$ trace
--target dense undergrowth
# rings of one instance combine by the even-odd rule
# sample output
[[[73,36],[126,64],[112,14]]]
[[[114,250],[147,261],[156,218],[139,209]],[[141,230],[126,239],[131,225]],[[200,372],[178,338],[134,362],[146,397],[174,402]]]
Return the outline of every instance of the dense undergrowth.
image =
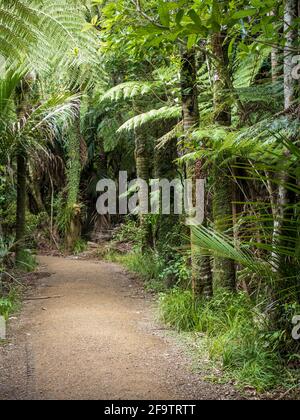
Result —
[[[283,331],[271,331],[265,316],[243,291],[234,295],[223,290],[217,291],[212,300],[200,300],[195,303],[191,292],[178,289],[160,295],[160,309],[161,319],[168,325],[180,331],[201,332],[206,334],[205,343],[211,360],[216,362],[221,361],[226,377],[236,380],[238,386],[250,386],[259,391],[266,391],[286,384],[286,386],[297,384],[297,377],[292,378],[292,373],[285,368],[284,362],[280,355],[280,349],[284,335]]]

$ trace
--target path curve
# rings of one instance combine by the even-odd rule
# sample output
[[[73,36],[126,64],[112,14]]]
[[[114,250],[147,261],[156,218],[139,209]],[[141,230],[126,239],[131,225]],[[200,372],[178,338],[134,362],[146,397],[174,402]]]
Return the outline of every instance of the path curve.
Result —
[[[202,382],[197,374],[192,372],[189,361],[171,339],[165,337],[155,320],[153,304],[138,288],[122,268],[114,264],[92,261],[85,261],[53,257],[40,257],[41,269],[52,274],[51,277],[39,280],[36,288],[31,293],[34,299],[26,302],[20,315],[10,323],[9,344],[0,348],[0,399],[101,399],[148,399],[235,399],[235,393],[224,387]],[[48,300],[35,300],[42,296],[59,296]]]

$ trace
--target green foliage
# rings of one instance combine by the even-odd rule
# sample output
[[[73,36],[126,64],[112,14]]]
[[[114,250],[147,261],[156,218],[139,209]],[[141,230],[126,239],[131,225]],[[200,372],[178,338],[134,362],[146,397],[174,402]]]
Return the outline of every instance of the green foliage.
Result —
[[[155,93],[156,89],[162,90],[162,85],[160,81],[154,82],[143,82],[134,81],[130,82],[126,82],[116,86],[107,91],[102,97],[102,101],[108,100],[113,101],[117,101],[125,99],[131,99]]]
[[[57,225],[61,233],[66,237],[69,233],[72,220],[80,215],[82,208],[81,204],[79,204],[79,197],[81,173],[82,168],[80,158],[80,136],[76,128],[78,127],[73,127],[67,134],[68,141],[67,142],[67,157],[68,161],[67,166],[67,184],[66,189],[58,198],[56,203],[57,217]],[[74,238],[76,243],[78,238]]]
[[[44,212],[36,216],[27,211],[25,248],[35,247],[37,233],[51,217],[51,233],[54,238],[58,230],[66,240],[72,238],[70,249],[77,253],[84,252],[86,245],[79,237],[81,224],[88,214],[87,231],[94,222],[96,183],[100,178],[117,178],[120,170],[128,170],[131,180],[141,168],[152,176],[161,175],[185,177],[185,165],[192,168],[196,161],[207,174],[208,203],[214,189],[221,185],[214,173],[226,176],[233,187],[234,197],[228,197],[228,208],[234,207],[234,228],[222,235],[211,228],[217,220],[209,220],[206,227],[194,228],[194,246],[211,259],[215,257],[235,261],[237,268],[237,288],[249,292],[233,295],[217,290],[212,300],[195,302],[191,293],[191,256],[188,230],[179,219],[156,215],[127,220],[115,236],[112,248],[121,241],[133,250],[128,254],[112,253],[106,257],[122,263],[145,280],[146,287],[159,291],[176,285],[188,290],[175,289],[160,298],[163,321],[177,329],[205,333],[211,358],[222,361],[225,370],[243,385],[251,385],[260,390],[276,386],[282,378],[280,354],[293,361],[296,346],[289,337],[290,320],[299,310],[299,169],[299,103],[283,113],[284,88],[282,74],[274,75],[270,57],[276,46],[280,73],[284,63],[283,51],[286,34],[283,30],[284,8],[277,0],[226,2],[208,0],[146,1],[108,0],[83,1],[75,0],[0,0],[0,206],[1,232],[12,234],[16,226],[16,153],[22,150],[28,157],[28,172],[33,171]],[[181,97],[197,86],[201,125],[187,135],[183,133]],[[197,61],[197,77],[187,91],[182,92],[182,53],[195,51]],[[11,254],[11,244],[0,239],[0,276]],[[216,115],[225,109],[231,111],[226,128],[216,124]],[[24,250],[25,269],[32,270],[36,264],[29,250]],[[214,46],[215,35],[223,35],[224,57]],[[10,310],[11,298],[6,296],[0,302],[6,317]],[[36,212],[30,182],[28,178],[27,202]],[[143,164],[136,168],[134,149],[142,155]],[[32,90],[23,107],[19,106],[28,87]],[[291,203],[280,202],[292,196]],[[120,222],[112,216],[110,223]]]
[[[114,235],[113,242],[123,242],[131,245],[133,252],[118,257],[114,254],[113,258],[122,263],[130,270],[139,274],[147,282],[151,282],[153,288],[157,290],[163,290],[177,284],[188,286],[190,281],[189,253],[183,252],[179,255],[175,248],[179,246],[182,242],[180,225],[172,220],[167,223],[167,220],[160,220],[161,225],[161,237],[157,242],[154,250],[150,250],[145,253],[140,252],[145,242],[145,229],[147,225],[141,226],[139,221],[129,216],[122,225],[117,230]],[[152,215],[146,219],[149,228],[155,230],[155,222]]]
[[[78,255],[82,253],[87,250],[87,244],[85,240],[80,239],[78,240],[77,240],[75,244],[73,249],[73,253],[76,255]]]
[[[207,338],[207,345],[211,359],[217,361],[222,361],[224,372],[227,376],[236,380],[240,386],[249,386],[254,387],[259,391],[263,391],[280,386],[287,380],[287,372],[283,369],[284,363],[281,357],[279,351],[283,335],[281,331],[275,331],[269,334],[269,327],[266,316],[254,305],[246,294],[242,293],[235,295],[219,289],[212,300],[202,300],[195,302],[191,292],[174,289],[169,292],[160,296],[160,310],[161,318],[166,324],[175,328],[180,331],[193,331],[205,333]]]
[[[154,110],[149,111],[143,114],[140,114],[125,122],[118,130],[118,132],[134,130],[146,124],[155,123],[161,120],[166,121],[169,119],[174,120],[178,120],[181,115],[181,108],[177,106],[171,107],[164,107],[160,109]]]
[[[170,286],[175,284],[188,287],[190,282],[191,274],[191,270],[188,263],[188,259],[190,258],[190,255],[178,255],[173,252],[171,256],[167,255],[162,272],[160,273],[159,278],[165,285],[170,285]]]
[[[4,317],[6,321],[7,319],[8,321],[9,315],[19,309],[20,303],[20,295],[18,289],[11,289],[7,295],[3,296],[0,295],[0,315]]]
[[[193,295],[192,295],[191,291],[174,288],[169,293],[160,295],[160,310],[161,318],[165,324],[170,326],[174,328],[179,331],[191,331],[195,330],[196,325],[197,321],[197,316],[195,311]]]
[[[139,275],[140,278],[145,282],[145,286],[146,290],[158,292],[164,290],[165,290],[165,285],[161,281],[160,274],[164,267],[164,263],[157,253],[153,252],[148,252],[144,254],[138,251],[134,251],[127,254],[117,254],[115,253],[106,255],[106,259],[111,260],[109,261],[117,262],[123,265],[130,271]]]
[[[81,1],[75,0],[58,0],[60,1],[47,0],[42,2],[35,0],[29,2],[24,0],[10,0],[12,1],[1,0],[0,5],[1,44],[0,52],[8,61],[27,61],[36,68],[42,69],[44,71],[49,71],[51,65],[49,65],[55,54],[58,63],[77,62],[82,63],[92,59],[96,53],[96,37],[94,31],[87,33],[82,33],[82,29],[85,22],[84,18],[85,8]],[[58,56],[60,51],[62,56]]]
[[[113,239],[116,241],[133,243],[135,248],[138,248],[142,246],[144,235],[145,234],[143,228],[140,227],[140,222],[136,219],[131,217],[127,217],[125,221],[115,233]]]
[[[20,255],[21,255],[20,260],[16,262],[17,267],[23,271],[30,272],[34,271],[36,268],[38,264],[35,256],[30,249],[23,249]]]

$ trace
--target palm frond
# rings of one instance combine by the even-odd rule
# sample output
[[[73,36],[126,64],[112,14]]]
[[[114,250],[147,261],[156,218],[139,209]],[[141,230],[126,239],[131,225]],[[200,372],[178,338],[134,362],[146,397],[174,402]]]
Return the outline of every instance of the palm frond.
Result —
[[[225,235],[217,232],[213,229],[202,226],[193,226],[194,245],[200,247],[205,254],[205,252],[209,255],[213,254],[223,258],[231,259],[248,269],[254,274],[257,274],[259,277],[269,281],[274,278],[274,271],[271,262],[264,261],[257,258],[248,245],[242,244],[237,245],[233,243],[233,239]]]

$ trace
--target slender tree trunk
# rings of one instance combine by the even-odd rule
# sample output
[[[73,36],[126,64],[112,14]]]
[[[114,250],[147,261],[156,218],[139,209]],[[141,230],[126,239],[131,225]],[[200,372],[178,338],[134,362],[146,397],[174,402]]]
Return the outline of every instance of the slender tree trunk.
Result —
[[[199,119],[200,121],[198,102],[197,77],[195,50],[191,50],[189,51],[185,51],[182,55],[181,82],[182,100],[182,107],[184,131],[187,136],[193,129],[199,125]],[[192,270],[192,285],[194,296],[197,298],[203,296],[210,297],[212,294],[212,274],[210,257],[208,256],[198,247],[194,245],[194,239],[193,232],[191,229],[191,248]],[[200,160],[195,163],[189,163],[187,166],[187,171],[188,177],[195,180],[198,179],[206,179],[206,175],[203,170],[203,164]],[[204,225],[206,224],[206,220],[204,220]]]
[[[67,204],[65,210],[67,213],[67,223],[65,227],[65,246],[68,251],[73,251],[76,244],[81,238],[82,224],[81,220],[82,216],[81,211],[81,206],[79,202],[80,186],[82,167],[86,164],[87,156],[86,148],[84,147],[85,143],[81,135],[80,116],[80,104],[79,106],[78,114],[76,117],[73,128],[68,132],[68,158],[67,181]],[[76,92],[80,92],[76,86]]]
[[[278,49],[275,47],[273,47],[271,53],[271,64],[272,82],[275,84],[278,80],[279,75],[280,77],[280,64],[281,60],[280,59],[280,55]],[[277,17],[276,16],[277,12],[273,11],[268,15],[273,16]]]
[[[286,110],[290,109],[297,99],[297,82],[293,77],[292,73],[294,65],[293,58],[296,55],[295,50],[298,32],[295,26],[299,11],[298,0],[285,0],[284,27],[285,40],[284,61],[284,105]],[[280,184],[278,193],[277,208],[277,216],[274,221],[274,231],[273,242],[275,251],[277,247],[282,248],[289,246],[289,240],[290,236],[293,231],[292,221],[293,217],[293,205],[295,202],[295,194],[288,190],[286,184],[295,182],[290,177],[288,171],[282,171],[279,176],[279,180]],[[275,263],[275,267],[280,271],[287,262],[285,257],[279,257]],[[290,151],[285,149],[285,159],[290,159]],[[272,251],[276,259],[276,252]],[[294,139],[289,140],[294,141]]]
[[[26,222],[26,181],[27,161],[26,156],[24,150],[19,150],[17,157],[17,198],[16,221],[16,263],[21,265],[23,259],[24,245]]]
[[[140,179],[146,181],[149,186],[150,174],[150,154],[144,137],[137,128],[135,131],[135,156],[137,176]],[[151,226],[148,222],[145,214],[140,214],[140,225],[144,230],[145,234],[142,249],[143,253],[148,247],[153,248],[153,235]],[[149,197],[148,190],[140,189],[139,193],[141,202],[148,203],[148,211],[150,202]]]
[[[79,118],[74,128],[74,132],[70,132],[68,136],[68,158],[67,181],[67,202],[66,207],[63,211],[67,212],[67,222],[65,228],[65,245],[67,250],[72,251],[74,248],[81,235],[81,207],[79,203],[79,196],[81,172],[82,166],[81,167],[80,144],[80,139],[77,125],[80,124]]]
[[[298,0],[285,0],[284,27],[285,40],[284,61],[284,87],[285,109],[288,109],[294,102],[296,98],[295,97],[297,81],[294,79],[292,74],[295,63],[293,63],[293,58],[296,54],[295,49],[295,42],[297,38],[298,34],[295,28],[295,23],[298,16]]]
[[[29,172],[28,179],[28,187],[30,191],[30,194],[32,198],[32,203],[33,213],[37,214],[46,211],[43,201],[40,188],[40,181],[36,175],[36,174],[33,168],[29,165],[28,172]]]
[[[226,156],[221,156],[214,164],[213,173],[214,183],[213,210],[215,229],[221,233],[228,233],[228,231],[233,231],[233,208],[232,204],[234,187],[228,167],[222,164]],[[222,126],[231,126],[231,107],[226,100],[228,90],[226,80],[224,74],[228,66],[227,49],[225,43],[225,34],[218,33],[213,36],[212,43],[212,48],[215,55],[219,60],[215,65],[214,100],[215,114],[214,119],[216,123]],[[215,256],[214,261],[214,283],[219,286],[224,287],[230,290],[235,290],[236,284],[236,275],[235,262],[232,260]]]
[[[26,150],[19,144],[17,152],[17,198],[16,221],[16,244],[15,248],[16,254],[16,263],[22,266],[24,258],[24,246],[26,226],[26,200],[27,196],[26,192],[27,170],[27,159]],[[34,72],[30,72],[25,76],[16,92],[16,106],[18,118],[20,121],[25,116],[29,106],[30,93],[31,93],[36,80],[36,76]]]

